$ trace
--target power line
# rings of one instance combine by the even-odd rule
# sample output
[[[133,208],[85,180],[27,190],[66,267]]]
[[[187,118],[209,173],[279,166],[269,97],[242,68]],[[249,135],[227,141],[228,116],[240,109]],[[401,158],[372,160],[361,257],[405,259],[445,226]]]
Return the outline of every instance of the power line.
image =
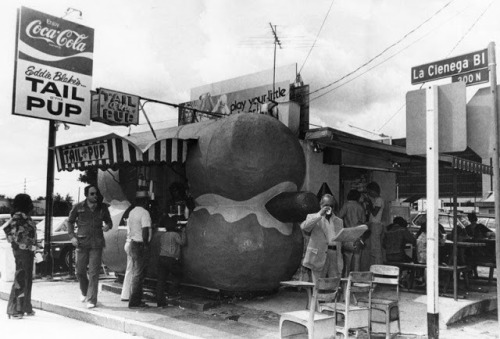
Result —
[[[489,4],[464,34],[455,45],[448,54],[447,57],[451,55],[458,45],[462,42],[466,35],[468,35],[472,29],[483,16],[486,12],[491,6],[493,4],[494,0],[489,3]],[[406,103],[405,103],[379,128],[378,131],[379,131],[389,123],[406,105]],[[420,90],[425,84],[425,83],[421,83]]]
[[[404,35],[404,36],[394,43],[385,48],[384,50],[354,70],[346,74],[337,80],[310,93],[312,94],[332,86],[346,78],[355,73],[362,68],[366,66],[381,56],[390,49],[397,45],[404,40],[410,35],[416,31],[436,16],[453,2],[456,0],[451,0],[442,7],[431,16],[423,22]]]
[[[465,37],[473,28],[491,6],[493,4],[494,0],[489,3],[489,4],[479,16],[475,21],[469,28],[452,49],[448,55],[448,56],[451,55],[451,54],[462,41]]]
[[[301,74],[301,72],[311,53],[322,30],[327,18],[328,18],[330,12],[332,7],[335,0],[332,0],[332,1],[328,10],[324,18],[319,30],[313,43],[302,65],[298,73],[299,74]]]
[[[377,67],[383,64],[404,51],[432,33],[436,28],[441,26],[450,21],[464,11],[458,13],[452,17],[445,21],[444,21],[435,28],[423,35],[419,38],[400,50],[396,52],[382,61],[368,69],[362,73],[331,89],[313,98],[308,101],[309,103],[315,100],[320,98],[325,95],[345,85],[367,73]],[[314,91],[313,93],[318,91]]]

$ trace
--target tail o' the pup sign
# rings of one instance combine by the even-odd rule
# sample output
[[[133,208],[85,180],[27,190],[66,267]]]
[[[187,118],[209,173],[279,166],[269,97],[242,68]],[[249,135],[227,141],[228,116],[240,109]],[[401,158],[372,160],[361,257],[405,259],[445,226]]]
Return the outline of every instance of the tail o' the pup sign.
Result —
[[[14,85],[13,114],[83,125],[90,125],[91,89],[93,64],[94,30],[85,26],[24,7],[18,11]]]

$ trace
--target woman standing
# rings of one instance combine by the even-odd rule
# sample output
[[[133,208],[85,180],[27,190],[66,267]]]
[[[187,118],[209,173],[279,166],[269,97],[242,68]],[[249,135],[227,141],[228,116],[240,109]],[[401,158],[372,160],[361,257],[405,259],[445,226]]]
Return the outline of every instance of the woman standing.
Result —
[[[18,319],[22,318],[24,314],[31,316],[35,314],[32,308],[31,297],[34,255],[36,248],[36,226],[29,215],[33,208],[32,200],[28,194],[19,194],[14,198],[13,205],[14,212],[10,221],[10,223],[3,229],[7,236],[7,240],[11,243],[15,260],[15,264],[16,268],[14,280],[9,299],[7,309],[7,313],[10,318]]]

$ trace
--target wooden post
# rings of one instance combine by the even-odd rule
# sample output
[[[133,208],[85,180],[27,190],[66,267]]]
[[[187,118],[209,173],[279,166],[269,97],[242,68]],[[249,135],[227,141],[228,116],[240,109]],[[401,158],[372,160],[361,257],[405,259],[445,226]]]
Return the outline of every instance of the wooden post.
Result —
[[[439,339],[439,309],[438,305],[439,293],[438,260],[439,229],[438,224],[438,217],[439,177],[438,161],[439,157],[438,126],[438,86],[432,86],[427,88],[426,93],[426,166],[427,224],[427,294],[428,298],[427,307],[427,315],[428,339]]]
[[[488,57],[490,76],[490,85],[492,105],[492,113],[494,118],[493,129],[493,177],[494,206],[495,211],[496,225],[496,263],[497,275],[498,277],[498,269],[500,266],[500,209],[500,182],[499,178],[500,174],[499,161],[499,135],[500,127],[499,129],[498,99],[497,88],[496,67],[495,46],[495,42],[490,42],[488,46]],[[497,309],[500,309],[500,298],[498,298],[498,291],[500,291],[500,279],[497,277]],[[499,320],[498,323],[500,327],[500,312],[498,312],[498,316]]]

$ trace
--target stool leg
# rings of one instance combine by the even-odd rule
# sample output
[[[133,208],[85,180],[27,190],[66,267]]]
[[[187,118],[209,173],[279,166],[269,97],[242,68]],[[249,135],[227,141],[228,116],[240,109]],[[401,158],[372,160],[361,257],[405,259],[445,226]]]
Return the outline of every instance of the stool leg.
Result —
[[[397,306],[398,308],[397,318],[398,334],[401,334],[400,316],[399,311],[399,306]]]
[[[386,339],[391,339],[390,326],[390,311],[389,307],[386,307],[385,313],[386,317]]]

